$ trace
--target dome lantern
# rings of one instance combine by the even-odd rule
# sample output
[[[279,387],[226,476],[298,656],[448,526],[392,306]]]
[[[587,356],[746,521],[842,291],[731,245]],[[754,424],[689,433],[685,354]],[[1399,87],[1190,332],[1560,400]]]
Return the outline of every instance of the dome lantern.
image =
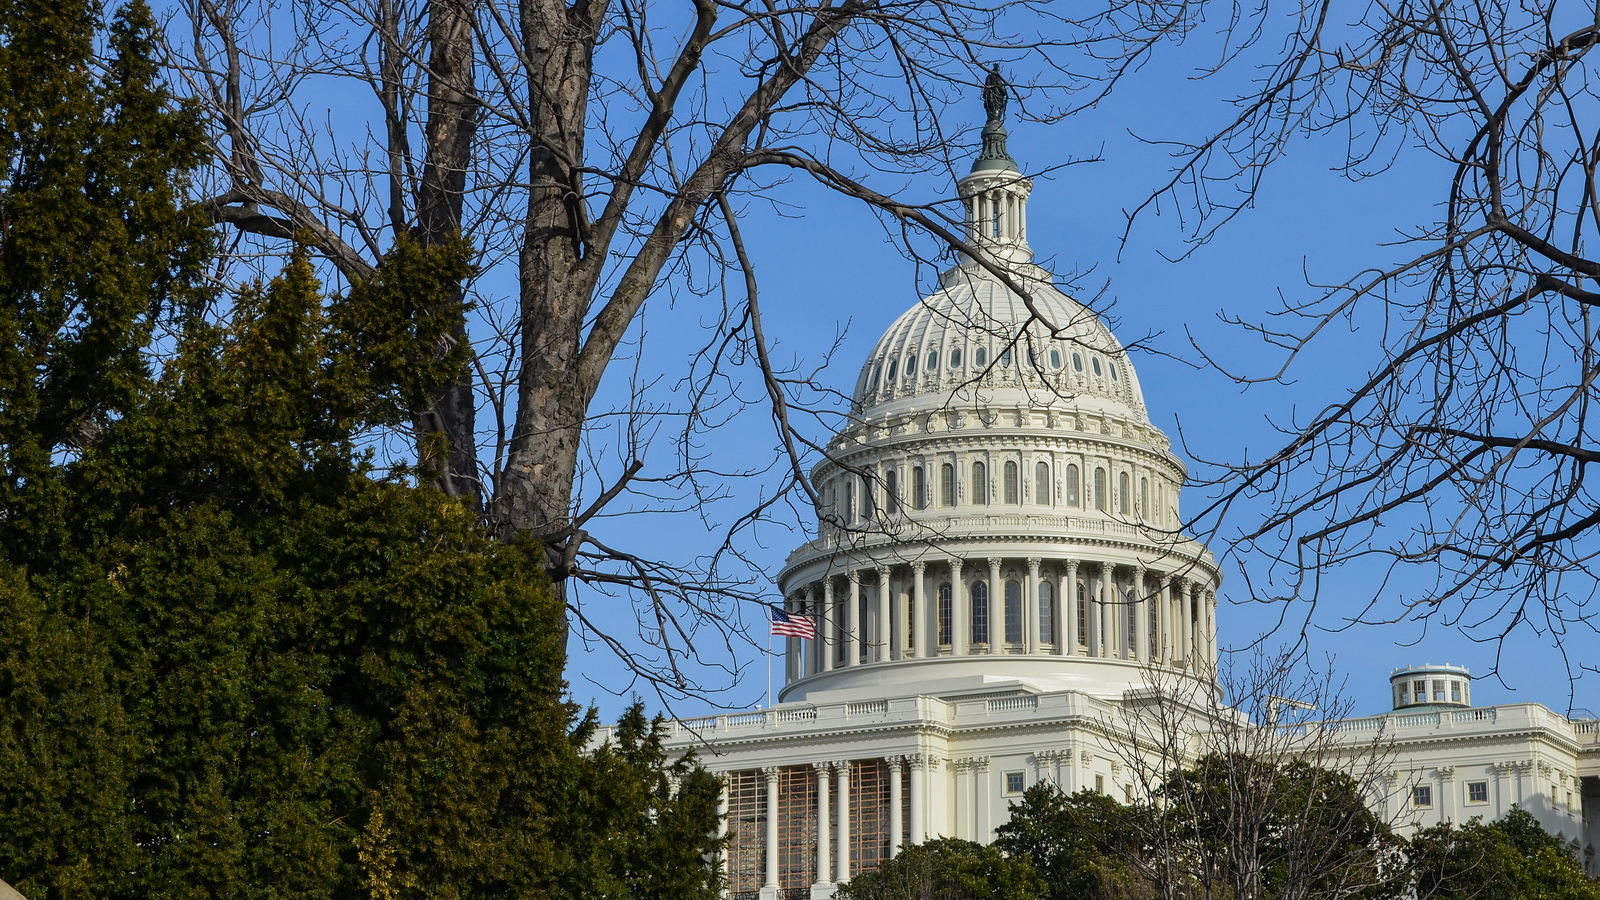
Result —
[[[982,134],[982,148],[969,174],[958,182],[959,195],[965,207],[966,239],[972,245],[985,251],[997,261],[1016,264],[1031,263],[1033,254],[1026,240],[1026,204],[1033,185],[1021,172],[1006,146],[1007,132],[1004,125],[1008,86],[996,65],[989,75],[983,91],[986,119]]]

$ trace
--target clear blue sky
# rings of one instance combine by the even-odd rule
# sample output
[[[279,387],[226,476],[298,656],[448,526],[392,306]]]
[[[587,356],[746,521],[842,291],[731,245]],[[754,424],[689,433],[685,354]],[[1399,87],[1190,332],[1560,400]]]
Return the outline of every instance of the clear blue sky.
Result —
[[[1278,294],[1308,296],[1307,278],[1330,283],[1396,258],[1395,230],[1431,220],[1446,183],[1436,161],[1421,152],[1401,154],[1392,172],[1355,184],[1334,172],[1339,146],[1303,143],[1270,174],[1257,204],[1183,262],[1165,261],[1185,250],[1175,209],[1140,221],[1127,245],[1120,244],[1125,214],[1165,177],[1170,163],[1163,149],[1136,141],[1130,131],[1156,138],[1194,137],[1229,114],[1216,85],[1189,81],[1180,63],[1150,67],[1100,107],[1056,125],[1012,124],[1011,152],[1025,170],[1038,171],[1072,158],[1103,158],[1037,178],[1029,210],[1031,242],[1040,259],[1059,273],[1082,271],[1080,296],[1108,284],[1117,331],[1125,342],[1155,331],[1154,347],[1181,359],[1148,353],[1135,358],[1153,421],[1207,458],[1229,460],[1271,449],[1267,419],[1326,404],[1363,373],[1373,342],[1359,330],[1333,336],[1295,370],[1295,384],[1242,390],[1217,372],[1193,368],[1185,329],[1212,351],[1226,353],[1243,369],[1263,371],[1274,362],[1254,341],[1218,320],[1219,312],[1255,318],[1278,303]],[[762,281],[767,330],[782,356],[818,361],[841,327],[848,333],[826,380],[847,392],[866,353],[886,327],[920,296],[917,268],[899,254],[876,219],[858,207],[797,182],[775,193],[792,205],[781,212],[752,206],[744,225]],[[1399,624],[1314,634],[1313,654],[1332,654],[1360,713],[1386,710],[1390,669],[1418,663],[1455,663],[1485,673],[1495,666],[1497,647],[1474,643],[1454,631]],[[1539,701],[1557,710],[1600,707],[1595,678],[1570,685],[1561,661],[1542,637],[1523,633],[1507,644],[1498,662],[1503,680],[1478,683],[1476,703]],[[692,516],[616,519],[599,526],[603,536],[647,555],[678,557],[706,550],[706,531]],[[569,675],[574,700],[596,703],[609,717],[626,701],[627,680],[608,651],[574,645]],[[698,339],[698,310],[688,301],[651,310],[644,370],[681,371],[682,349]],[[738,644],[724,651],[706,644],[709,657],[746,664],[742,675],[717,701],[734,709],[759,704],[767,684],[760,647]],[[756,415],[718,432],[710,441],[714,459],[735,460],[767,455],[773,442]],[[1278,610],[1224,602],[1219,618],[1223,645],[1242,646],[1272,628]],[[1341,596],[1358,600],[1373,594],[1376,573],[1351,567],[1329,574],[1318,625],[1339,626]],[[801,535],[768,530],[753,554],[774,570]],[[908,182],[908,195],[926,200],[954,192],[944,178]],[[617,603],[586,594],[586,606],[615,625],[631,614]],[[955,113],[974,123],[982,114],[976,97]],[[739,507],[738,498],[710,513],[719,522]],[[1222,588],[1224,600],[1238,601],[1239,578]],[[627,386],[614,378],[609,387],[614,403]],[[759,608],[744,613],[760,634]],[[699,712],[700,704],[686,703],[677,712]]]

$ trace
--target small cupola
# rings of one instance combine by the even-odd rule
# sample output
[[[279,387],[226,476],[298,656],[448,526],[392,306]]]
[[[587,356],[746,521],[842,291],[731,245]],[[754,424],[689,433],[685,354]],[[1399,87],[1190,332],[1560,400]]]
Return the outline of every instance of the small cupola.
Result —
[[[1004,124],[1009,88],[997,65],[989,75],[982,93],[987,117],[982,133],[982,149],[969,174],[959,181],[958,189],[965,208],[967,240],[999,262],[1022,264],[1032,262],[1033,254],[1027,240],[1026,203],[1032,188],[1032,182],[1022,174],[1006,147],[1007,132]]]
[[[1451,707],[1464,708],[1470,706],[1470,671],[1464,667],[1445,664],[1413,666],[1394,670],[1390,677],[1394,709],[1399,710],[1420,707]]]

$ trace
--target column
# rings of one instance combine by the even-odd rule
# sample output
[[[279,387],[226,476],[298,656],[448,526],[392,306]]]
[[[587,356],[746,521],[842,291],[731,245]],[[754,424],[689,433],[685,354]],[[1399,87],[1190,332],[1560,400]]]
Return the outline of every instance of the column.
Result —
[[[1192,668],[1193,616],[1192,608],[1194,588],[1194,582],[1185,578],[1180,600],[1179,635],[1178,647],[1180,654],[1180,662],[1186,668]]]
[[[823,580],[823,597],[821,613],[817,625],[817,643],[816,652],[820,660],[820,671],[826,672],[832,670],[834,662],[833,642],[833,628],[838,621],[836,609],[833,578],[830,574]]]
[[[910,841],[913,845],[922,843],[926,838],[927,757],[921,753],[908,757],[910,773]]]
[[[927,596],[925,585],[925,573],[926,563],[920,560],[912,564],[913,581],[912,590],[911,644],[910,657],[914,659],[926,655],[923,648],[933,646],[928,627]]]
[[[1134,656],[1142,664],[1150,663],[1149,602],[1145,596],[1145,568],[1136,566],[1134,573],[1133,602],[1133,612],[1134,626],[1132,636],[1134,644]]]
[[[1077,586],[1078,561],[1070,560],[1066,562],[1061,588],[1056,594],[1061,599],[1060,624],[1057,631],[1062,637],[1061,655],[1077,655],[1079,643],[1077,609],[1078,605]]]
[[[1025,652],[1031,654],[1040,652],[1041,633],[1040,622],[1041,612],[1039,598],[1040,571],[1041,559],[1030,557],[1027,561],[1028,569],[1028,576],[1024,601],[1024,624]]]
[[[1160,585],[1156,605],[1157,614],[1156,631],[1156,649],[1155,660],[1157,664],[1166,665],[1170,663],[1171,655],[1171,580],[1164,576],[1158,576]]]
[[[970,596],[962,581],[963,560],[952,559],[949,563],[951,573],[952,595],[952,654],[956,656],[966,656],[970,648]]]
[[[846,626],[846,632],[843,639],[844,647],[844,665],[849,666],[857,666],[863,661],[860,653],[862,628],[859,621],[860,603],[860,581],[859,572],[852,569],[848,574],[849,587],[844,619]]]
[[[765,875],[763,893],[772,892],[773,897],[778,887],[779,872],[778,861],[778,843],[779,769],[775,767],[764,767],[762,771],[765,781],[766,794],[765,851]]]
[[[1123,630],[1125,626],[1125,608],[1118,594],[1115,582],[1112,564],[1104,561],[1101,565],[1101,600],[1104,605],[1101,615],[1105,616],[1103,642],[1107,646],[1103,648],[1103,655],[1108,658],[1121,659],[1125,656],[1126,642],[1123,638]]]
[[[829,777],[830,767],[827,762],[812,763],[816,778],[817,810],[817,857],[816,861],[817,885],[827,884],[830,867],[829,837],[830,833],[829,795],[830,791]]]
[[[1000,577],[1001,560],[997,558],[988,558],[989,573],[988,584],[989,588],[988,607],[988,653],[996,654],[1003,645],[1005,633],[1005,602]]]
[[[1206,595],[1205,620],[1206,652],[1202,661],[1207,671],[1211,671],[1215,668],[1217,660],[1217,635],[1215,614],[1217,605],[1217,600],[1214,590],[1208,590]]]
[[[973,840],[984,845],[993,841],[991,830],[991,816],[988,785],[989,757],[978,757],[972,760],[972,770],[974,802],[976,817],[974,825],[976,832]]]
[[[812,618],[815,625],[815,636],[809,645],[802,642],[804,662],[801,670],[806,677],[820,672],[820,651],[822,645],[823,626],[824,618],[817,605],[814,586],[808,583],[803,592],[803,613]]]
[[[887,661],[892,658],[891,651],[894,645],[890,593],[890,571],[888,567],[878,567],[878,588],[876,600],[876,613],[877,623],[872,632],[878,647],[875,657],[876,661]]]
[[[1088,655],[1092,658],[1101,658],[1104,652],[1103,629],[1101,622],[1102,606],[1100,599],[1102,589],[1097,576],[1086,585],[1088,595],[1084,598],[1088,632],[1087,639]]]
[[[847,881],[850,877],[850,787],[851,765],[849,760],[834,762],[837,791],[837,836],[836,871],[835,882]]]
[[[723,775],[717,806],[717,835],[719,840],[727,838],[728,828],[727,818],[730,806],[726,773],[717,773]],[[717,852],[717,856],[726,866],[726,849]]]
[[[973,784],[969,775],[972,764],[971,759],[952,760],[952,767],[957,794],[956,803],[955,832],[954,837],[967,840],[978,841],[978,836],[972,832],[975,819]]]
[[[791,684],[803,677],[802,665],[803,661],[803,646],[801,640],[795,637],[785,637],[786,652],[785,657],[785,684]],[[798,615],[803,614],[802,601],[800,595],[796,594],[786,602],[786,613]]]
[[[890,839],[889,856],[893,857],[898,855],[901,849],[904,824],[902,816],[903,790],[902,782],[904,770],[905,758],[900,756],[890,756],[886,760],[890,781],[889,803],[890,807],[889,820]]]

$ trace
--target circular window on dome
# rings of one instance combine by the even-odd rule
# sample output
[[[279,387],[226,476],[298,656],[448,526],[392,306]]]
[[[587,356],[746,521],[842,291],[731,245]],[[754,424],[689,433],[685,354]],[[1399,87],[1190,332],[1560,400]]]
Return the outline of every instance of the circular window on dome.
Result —
[[[986,348],[980,347],[974,351],[974,361],[976,366],[981,367],[985,366],[987,359]]]
[[[891,360],[888,367],[887,379],[890,384],[895,380],[897,374],[898,360]],[[1098,373],[1098,363],[1096,363],[1097,375]]]
[[[962,349],[958,347],[952,349],[950,353],[950,364],[952,368],[960,368],[962,360]]]
[[[916,371],[917,358],[915,354],[909,354],[906,359],[906,366],[905,370],[907,376],[914,376]]]
[[[1059,349],[1052,348],[1049,353],[1050,365],[1052,369],[1059,370],[1062,366],[1062,359]]]
[[[928,354],[926,366],[926,371],[933,372],[937,370],[938,366],[938,361],[939,355],[937,351],[933,351]]]
[[[1082,373],[1084,370],[1081,354],[1075,352],[1072,355],[1073,366],[1076,371]]]
[[[1100,361],[1097,357],[1092,357],[1091,362],[1093,373],[1097,376],[1102,375],[1102,369]],[[893,376],[891,364],[891,380]]]

